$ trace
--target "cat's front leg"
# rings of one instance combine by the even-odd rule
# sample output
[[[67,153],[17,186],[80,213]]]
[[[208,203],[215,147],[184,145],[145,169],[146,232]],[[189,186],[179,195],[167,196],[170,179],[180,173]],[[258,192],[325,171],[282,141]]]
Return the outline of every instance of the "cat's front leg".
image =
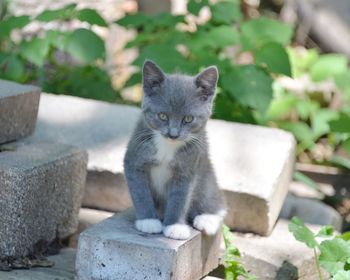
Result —
[[[191,232],[191,228],[186,222],[191,190],[190,189],[190,182],[184,179],[180,180],[173,178],[169,184],[169,188],[168,197],[166,202],[166,206],[164,220],[164,227],[163,232],[166,237],[174,239],[189,239]]]
[[[152,196],[149,186],[149,180],[146,172],[143,168],[132,166],[128,166],[128,164],[125,164],[125,174],[128,186],[136,213],[136,218],[135,225],[136,229],[142,232],[149,233],[158,233],[162,232],[162,224],[157,215]]]

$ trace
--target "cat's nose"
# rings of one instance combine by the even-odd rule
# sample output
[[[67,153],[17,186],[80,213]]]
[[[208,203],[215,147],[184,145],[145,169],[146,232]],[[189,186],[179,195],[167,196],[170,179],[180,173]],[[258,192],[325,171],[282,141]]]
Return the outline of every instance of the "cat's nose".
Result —
[[[173,134],[169,133],[168,136],[170,139],[174,139],[173,140],[178,138],[180,136],[177,134]]]

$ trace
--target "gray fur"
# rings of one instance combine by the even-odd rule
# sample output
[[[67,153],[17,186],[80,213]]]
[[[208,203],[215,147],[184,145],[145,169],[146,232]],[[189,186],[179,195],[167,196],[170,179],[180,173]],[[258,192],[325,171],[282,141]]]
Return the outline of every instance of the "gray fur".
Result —
[[[143,88],[144,94],[142,106],[143,113],[131,138],[124,161],[124,165],[127,182],[136,211],[137,219],[160,218],[165,226],[177,223],[192,223],[196,216],[204,213],[215,214],[225,208],[221,192],[218,187],[214,171],[209,158],[205,127],[211,114],[218,75],[216,67],[209,67],[195,77],[177,74],[167,75],[155,64],[150,61],[146,61],[143,68]],[[179,147],[169,165],[171,172],[171,176],[164,187],[165,196],[160,196],[155,190],[150,177],[151,169],[159,164],[157,157],[157,147],[154,140],[158,132],[165,138],[172,136],[178,138],[174,141],[184,142],[183,146]],[[189,115],[195,117],[191,123],[184,123],[184,117]],[[168,121],[160,120],[159,113],[165,113],[168,117]]]

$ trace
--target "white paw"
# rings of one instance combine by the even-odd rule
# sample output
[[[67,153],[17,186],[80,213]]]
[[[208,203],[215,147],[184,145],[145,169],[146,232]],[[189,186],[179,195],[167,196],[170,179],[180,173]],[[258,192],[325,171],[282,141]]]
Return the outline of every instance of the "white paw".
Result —
[[[195,217],[193,224],[194,228],[195,228],[203,232],[208,235],[214,235],[218,231],[220,226],[223,219],[223,215],[206,214],[202,214]]]
[[[163,231],[164,235],[169,238],[173,239],[177,239],[182,240],[187,239],[190,237],[191,231],[190,226],[189,226],[185,224],[171,224],[173,225],[166,226]]]
[[[135,225],[136,229],[142,232],[147,233],[158,233],[162,232],[162,224],[160,220],[156,219],[143,219],[141,220],[136,220]]]

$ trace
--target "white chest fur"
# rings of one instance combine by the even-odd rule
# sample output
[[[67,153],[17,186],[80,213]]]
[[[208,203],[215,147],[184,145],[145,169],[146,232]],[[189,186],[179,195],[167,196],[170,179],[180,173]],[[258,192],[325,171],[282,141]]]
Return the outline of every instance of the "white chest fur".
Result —
[[[154,143],[157,151],[156,155],[156,159],[158,164],[151,168],[150,173],[151,181],[153,189],[157,194],[159,196],[164,198],[166,190],[165,185],[169,180],[172,174],[169,164],[173,159],[177,151],[184,143],[179,141],[175,141],[166,139],[162,136],[160,134],[156,134],[154,138]]]

